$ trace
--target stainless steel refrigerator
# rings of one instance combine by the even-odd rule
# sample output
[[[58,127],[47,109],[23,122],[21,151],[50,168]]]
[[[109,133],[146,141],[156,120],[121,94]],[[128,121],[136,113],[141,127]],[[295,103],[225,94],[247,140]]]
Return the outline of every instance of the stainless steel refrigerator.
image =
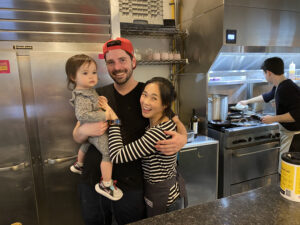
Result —
[[[53,0],[49,1],[35,0],[6,0],[0,2],[0,87],[1,91],[0,102],[0,224],[11,224],[15,222],[20,222],[24,224],[37,225],[83,224],[81,216],[77,186],[79,179],[79,175],[71,173],[69,167],[76,159],[79,146],[73,141],[72,132],[76,122],[73,109],[69,103],[71,93],[67,88],[65,69],[66,60],[72,55],[84,53],[90,55],[97,61],[98,67],[99,81],[98,85],[105,85],[111,82],[103,61],[98,58],[103,43],[110,38],[110,1],[106,0],[97,1],[91,0],[83,3],[69,0],[64,2]]]

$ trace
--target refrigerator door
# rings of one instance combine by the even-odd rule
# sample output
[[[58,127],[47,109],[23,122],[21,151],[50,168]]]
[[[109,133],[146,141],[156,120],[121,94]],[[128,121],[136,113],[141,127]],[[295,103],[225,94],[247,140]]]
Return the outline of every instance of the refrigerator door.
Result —
[[[0,103],[1,108],[0,113],[0,179],[1,183],[0,188],[0,200],[1,198],[0,210],[1,214],[0,219],[0,224],[11,224],[15,222],[21,222],[24,224],[38,225],[38,220],[36,206],[36,202],[34,190],[34,183],[30,157],[29,145],[24,113],[17,60],[16,53],[12,51],[2,51],[0,57],[0,90],[1,88]]]
[[[80,176],[71,172],[69,168],[76,160],[79,145],[74,142],[72,135],[72,131],[76,123],[74,110],[69,103],[71,96],[71,91],[67,89],[67,83],[65,71],[65,64],[68,58],[76,54],[81,54],[84,52],[36,52],[32,51],[30,54],[30,60],[34,98],[39,135],[41,158],[44,166],[43,171],[43,177],[45,188],[45,197],[47,212],[45,222],[48,224],[69,224],[78,225],[82,223],[77,186],[79,182]],[[85,53],[91,56],[97,60],[98,68],[98,74],[102,74],[105,66],[102,61],[98,60],[98,53],[90,53]]]

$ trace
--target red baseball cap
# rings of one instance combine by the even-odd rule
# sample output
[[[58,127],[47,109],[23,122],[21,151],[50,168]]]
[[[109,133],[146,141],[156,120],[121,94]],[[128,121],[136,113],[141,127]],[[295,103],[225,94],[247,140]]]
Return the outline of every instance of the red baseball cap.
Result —
[[[132,43],[131,44],[130,40],[123,38],[115,38],[117,39],[112,39],[104,43],[103,48],[103,54],[105,55],[109,50],[120,49],[121,49],[127,52],[132,56],[134,56],[134,51]]]

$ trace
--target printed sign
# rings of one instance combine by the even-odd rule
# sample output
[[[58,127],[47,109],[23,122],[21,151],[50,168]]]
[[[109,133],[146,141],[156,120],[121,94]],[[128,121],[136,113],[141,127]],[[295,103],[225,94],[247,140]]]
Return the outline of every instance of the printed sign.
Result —
[[[0,73],[10,73],[10,69],[9,60],[0,60]]]

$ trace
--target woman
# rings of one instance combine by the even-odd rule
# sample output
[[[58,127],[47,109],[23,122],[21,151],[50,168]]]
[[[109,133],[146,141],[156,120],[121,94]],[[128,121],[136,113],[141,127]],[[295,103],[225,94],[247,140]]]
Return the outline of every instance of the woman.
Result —
[[[176,165],[177,155],[164,155],[157,151],[155,147],[157,141],[171,138],[163,132],[169,130],[176,130],[176,124],[170,119],[173,115],[171,108],[171,103],[176,99],[176,94],[173,85],[166,78],[156,77],[147,82],[140,98],[140,102],[143,116],[149,119],[150,124],[145,133],[141,138],[124,146],[122,140],[120,128],[121,124],[117,116],[111,108],[106,103],[105,99],[100,99],[100,106],[107,110],[112,121],[109,130],[109,146],[110,156],[113,163],[124,163],[142,158],[142,166],[144,174],[145,186],[145,192],[144,197],[146,204],[148,217],[179,209],[181,203],[180,194],[184,195],[184,187],[183,180],[176,170]]]

